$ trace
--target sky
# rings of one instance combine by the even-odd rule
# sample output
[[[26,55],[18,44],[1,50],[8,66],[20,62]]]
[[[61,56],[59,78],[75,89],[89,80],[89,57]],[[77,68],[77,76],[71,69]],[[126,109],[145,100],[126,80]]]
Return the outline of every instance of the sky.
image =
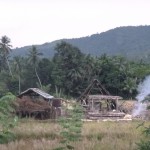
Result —
[[[0,0],[0,37],[6,35],[11,39],[11,43],[13,48],[26,46],[29,45],[42,44],[47,42],[51,42],[59,39],[68,38],[77,38],[82,37],[89,36],[93,34],[104,32],[117,27],[124,26],[129,26],[150,25],[150,0]]]

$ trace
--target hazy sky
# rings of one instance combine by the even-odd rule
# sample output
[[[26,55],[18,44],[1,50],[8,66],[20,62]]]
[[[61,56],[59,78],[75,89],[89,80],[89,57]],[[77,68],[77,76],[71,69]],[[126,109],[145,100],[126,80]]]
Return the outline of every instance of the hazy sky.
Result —
[[[14,47],[18,47],[35,44],[42,44],[46,42],[50,42],[58,39],[67,38],[74,38],[86,36],[97,33],[100,33],[116,27],[122,26],[126,26],[133,25],[131,26],[144,25],[150,25],[150,0],[0,0],[0,36],[7,35],[11,39],[11,43]]]

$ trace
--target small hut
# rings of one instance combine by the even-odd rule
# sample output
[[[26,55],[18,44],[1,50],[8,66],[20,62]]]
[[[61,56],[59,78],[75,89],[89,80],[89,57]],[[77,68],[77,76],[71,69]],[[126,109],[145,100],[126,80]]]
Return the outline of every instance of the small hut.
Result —
[[[48,118],[54,119],[61,115],[61,99],[57,99],[55,98],[51,95],[37,88],[30,88],[20,94],[18,97],[17,101],[19,105],[16,109],[16,113],[20,116],[22,117],[27,116],[36,118],[41,119],[50,119]]]
[[[118,100],[122,99],[122,97],[118,96],[114,96],[110,95],[110,94],[101,84],[98,80],[94,79],[91,83],[85,90],[81,95],[78,100],[85,109],[85,117],[89,119],[98,119],[106,117],[124,117],[125,115],[125,113],[119,112],[118,107]],[[91,94],[93,89],[96,89],[98,94]]]

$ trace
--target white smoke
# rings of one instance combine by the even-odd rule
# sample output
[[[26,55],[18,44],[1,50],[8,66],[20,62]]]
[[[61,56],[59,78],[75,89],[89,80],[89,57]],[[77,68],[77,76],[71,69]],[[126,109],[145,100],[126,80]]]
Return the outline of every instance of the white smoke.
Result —
[[[150,76],[146,77],[144,81],[140,84],[139,83],[138,90],[138,94],[136,98],[138,101],[136,105],[134,110],[133,111],[132,115],[135,116],[140,116],[138,115],[142,114],[142,112],[146,110],[146,104],[144,104],[142,103],[146,96],[148,96],[150,93]]]

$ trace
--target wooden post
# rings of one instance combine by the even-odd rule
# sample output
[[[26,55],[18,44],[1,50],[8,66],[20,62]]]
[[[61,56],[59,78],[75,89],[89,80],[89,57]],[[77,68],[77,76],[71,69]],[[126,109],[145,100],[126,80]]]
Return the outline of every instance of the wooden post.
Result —
[[[93,110],[93,98],[92,100],[92,112]]]
[[[118,111],[118,97],[116,100],[116,111]]]

